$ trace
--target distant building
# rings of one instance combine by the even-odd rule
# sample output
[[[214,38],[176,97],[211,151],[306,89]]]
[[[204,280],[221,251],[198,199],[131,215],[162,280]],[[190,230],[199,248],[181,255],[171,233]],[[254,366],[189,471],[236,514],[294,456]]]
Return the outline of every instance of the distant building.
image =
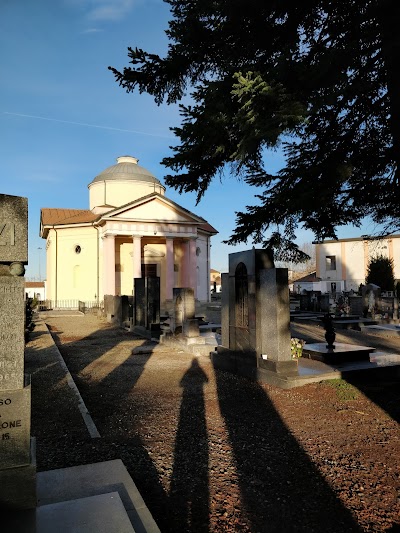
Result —
[[[365,284],[368,265],[371,259],[379,255],[393,259],[394,265],[394,279],[400,279],[400,235],[391,235],[381,239],[377,239],[364,236],[354,238],[324,241],[316,244],[316,274],[321,280],[321,292],[335,293],[345,291],[358,291],[360,284]]]
[[[210,271],[210,290],[213,291],[216,289],[216,292],[221,292],[221,272],[211,268]]]
[[[321,279],[317,276],[315,271],[298,277],[289,284],[289,288],[296,294],[300,294],[304,291],[321,291]]]
[[[47,280],[47,299],[56,302],[65,300],[100,301],[107,295],[133,295],[133,278],[148,277],[160,277],[161,305],[173,297],[173,287],[193,287],[197,301],[209,302],[210,238],[218,232],[207,221],[169,199],[165,195],[165,188],[158,179],[147,170],[139,165],[136,158],[127,156],[117,158],[117,164],[106,169],[95,177],[89,184],[89,209],[41,208],[40,236],[46,240]]]
[[[38,300],[43,301],[46,299],[45,282],[43,281],[25,281],[25,292],[28,298],[35,298]]]

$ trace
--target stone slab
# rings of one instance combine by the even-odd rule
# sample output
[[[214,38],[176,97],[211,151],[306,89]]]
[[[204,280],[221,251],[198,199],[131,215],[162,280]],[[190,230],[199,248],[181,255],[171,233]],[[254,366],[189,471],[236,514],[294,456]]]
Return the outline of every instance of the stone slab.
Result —
[[[323,343],[315,343],[305,344],[303,348],[303,357],[306,357],[328,363],[338,363],[357,361],[369,361],[370,354],[376,349],[371,347],[347,344],[345,343],[334,343],[335,349],[327,348],[327,342]]]
[[[10,264],[13,262],[20,262],[27,265],[28,259],[28,199],[23,197],[0,194],[0,263],[5,263]]]
[[[19,390],[11,391],[0,391],[0,469],[29,465],[31,460],[30,443],[31,407],[31,389],[30,385]]]
[[[118,492],[136,533],[160,533],[159,529],[133,481],[120,459],[108,461],[37,473],[38,506],[64,501],[113,492]]]
[[[316,360],[301,358],[298,361],[298,374],[297,376],[274,372],[261,368],[253,368],[249,366],[238,365],[233,357],[226,357],[227,348],[219,347],[217,351],[210,354],[211,360],[214,368],[243,376],[284,389],[290,389],[310,384],[332,379],[346,379],[350,376],[374,376],[377,380],[382,376],[393,378],[400,378],[400,354],[373,353],[371,356],[371,361],[358,361],[346,362],[339,364],[329,364]]]
[[[136,533],[125,510],[118,492],[110,492],[110,493],[46,505],[37,509],[36,520],[36,533],[95,533]]]
[[[363,325],[360,330],[366,333],[371,333],[379,335],[380,334],[384,336],[400,336],[400,327],[395,324],[387,324],[385,325]]]
[[[24,321],[25,319],[24,277],[0,276],[0,391],[20,389],[23,387],[24,379],[24,349],[25,345],[24,334]]]
[[[36,507],[37,500],[36,495],[36,462],[35,441],[32,437],[30,444],[30,455],[31,461],[28,465],[4,469],[0,469],[0,508],[12,510],[32,509]]]
[[[183,324],[182,325],[182,332],[185,337],[198,337],[199,335],[199,323],[198,321],[195,317],[194,319],[190,319],[184,320]]]

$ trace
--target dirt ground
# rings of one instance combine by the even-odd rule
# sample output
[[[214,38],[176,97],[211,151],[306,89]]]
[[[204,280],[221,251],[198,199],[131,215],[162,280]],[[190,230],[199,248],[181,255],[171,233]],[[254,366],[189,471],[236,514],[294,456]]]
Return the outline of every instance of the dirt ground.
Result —
[[[311,384],[291,391],[260,384],[213,369],[209,359],[177,351],[132,354],[132,348],[149,343],[93,316],[50,318],[46,320],[102,438],[90,438],[61,369],[51,357],[51,348],[42,344],[45,333],[35,330],[27,351],[27,370],[32,373],[32,434],[37,437],[38,470],[45,470],[117,458],[123,460],[163,533],[203,532],[379,532],[400,530],[400,386],[395,377],[380,382],[369,380],[351,383],[341,380]],[[365,344],[400,353],[400,339],[350,332],[338,336],[337,340]],[[323,331],[318,327],[301,325],[291,334],[313,341],[323,340]]]

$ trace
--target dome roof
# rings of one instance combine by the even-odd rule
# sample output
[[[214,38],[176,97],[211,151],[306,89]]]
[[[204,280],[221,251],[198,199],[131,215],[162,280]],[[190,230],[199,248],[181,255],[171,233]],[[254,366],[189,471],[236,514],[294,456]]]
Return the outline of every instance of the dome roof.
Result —
[[[117,164],[107,168],[94,178],[91,183],[106,181],[123,181],[127,180],[154,183],[161,185],[160,181],[144,167],[138,165],[138,159],[130,156],[122,156],[117,158]]]

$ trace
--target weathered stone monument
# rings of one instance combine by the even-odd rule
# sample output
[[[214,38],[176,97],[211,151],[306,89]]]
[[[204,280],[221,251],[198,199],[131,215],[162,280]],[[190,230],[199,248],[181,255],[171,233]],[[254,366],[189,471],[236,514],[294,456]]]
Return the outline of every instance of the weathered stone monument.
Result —
[[[161,300],[160,295],[160,277],[145,277],[143,278],[134,278],[134,325],[148,330],[159,329],[160,325],[160,304]]]
[[[369,316],[374,318],[376,313],[380,310],[382,306],[381,297],[381,288],[375,284],[370,283],[362,287],[363,309],[363,313],[365,317]]]
[[[195,318],[195,303],[194,290],[191,288],[173,288],[173,313],[170,319],[170,326],[171,332],[176,334],[185,332],[190,334],[188,336],[198,336],[199,334],[198,322]]]
[[[36,470],[34,442],[30,435],[31,398],[30,378],[24,374],[24,350],[25,346],[24,331],[25,309],[24,266],[28,261],[28,249],[27,245],[28,225],[27,198],[0,194],[0,507],[12,509],[28,509],[36,507]]]
[[[215,333],[209,332],[200,333],[199,321],[202,317],[195,317],[195,298],[193,288],[173,288],[173,310],[171,315],[168,320],[169,322],[169,329],[164,331],[160,338],[160,343],[169,345],[189,351],[195,355],[204,355],[209,356],[210,352],[216,348],[217,344]]]
[[[297,361],[291,358],[290,313],[287,269],[275,268],[271,254],[268,250],[253,249],[229,255],[229,274],[222,274],[222,303],[221,322],[222,344],[212,356],[215,367],[264,381],[280,385],[286,379],[297,375]]]

